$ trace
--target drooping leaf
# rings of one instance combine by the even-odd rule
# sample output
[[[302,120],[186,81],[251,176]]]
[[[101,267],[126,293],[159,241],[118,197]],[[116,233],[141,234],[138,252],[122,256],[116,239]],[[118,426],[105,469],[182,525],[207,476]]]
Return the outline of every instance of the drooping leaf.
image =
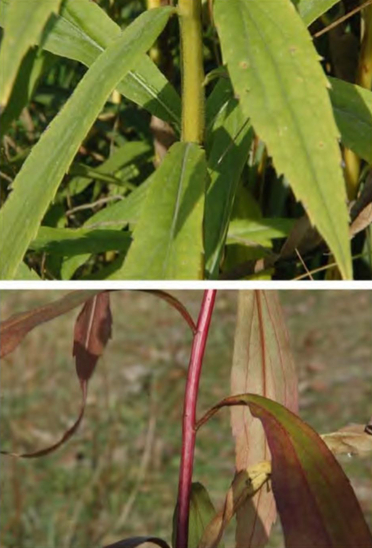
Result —
[[[55,301],[29,311],[13,315],[7,320],[0,323],[0,332],[1,350],[0,357],[3,357],[13,351],[21,342],[26,335],[34,328],[43,323],[59,316],[78,306],[101,291],[99,290],[75,290]]]
[[[204,151],[195,143],[174,143],[160,166],[155,173],[146,194],[145,202],[141,208],[141,213],[133,234],[134,241],[130,248],[123,268],[115,273],[113,277],[119,279],[203,279],[203,215],[204,197],[207,171]]]
[[[50,0],[46,2],[38,0],[12,0],[9,6],[7,16],[7,24],[1,45],[0,52],[1,79],[0,80],[0,109],[3,109],[9,100],[19,67],[30,46],[34,45],[51,14],[58,11],[61,0]]]
[[[350,245],[348,235],[348,217],[345,184],[341,167],[341,155],[338,143],[339,133],[335,123],[327,89],[329,85],[319,62],[319,58],[307,31],[290,0],[229,0],[215,0],[215,17],[224,59],[227,64],[234,89],[239,98],[244,116],[250,117],[252,125],[260,137],[266,144],[278,174],[285,173],[296,196],[302,203],[310,218],[326,241],[335,257],[344,278],[349,280],[352,276]]]
[[[82,384],[86,383],[92,374],[99,358],[102,354],[106,345],[111,336],[112,319],[109,302],[109,292],[103,292],[86,302],[77,319],[75,326],[74,334],[73,355],[76,360],[76,371],[79,379]]]
[[[61,12],[52,17],[44,34],[34,43],[40,43],[43,48],[57,55],[78,61],[89,67],[111,42],[120,36],[120,27],[95,3],[88,0],[66,0],[62,5]],[[117,86],[118,91],[131,100],[163,119],[174,123],[176,128],[180,125],[181,104],[179,95],[148,56],[143,55],[129,72]],[[6,27],[9,0],[0,0],[0,26]]]
[[[278,403],[264,397],[253,394],[243,394],[226,398],[207,412],[197,424],[198,428],[224,406],[248,405],[254,417],[260,419],[264,428],[272,457],[272,486],[284,533],[286,548],[341,548],[372,547],[372,538],[357,499],[348,479],[336,459],[318,434],[296,415]]]
[[[310,26],[313,22],[326,12],[341,0],[292,0],[306,26]]]
[[[182,303],[182,302],[172,295],[162,290],[148,290],[143,290],[165,301],[178,311],[185,320],[189,326],[192,332],[195,333],[196,329],[196,325],[189,312],[186,307]]]
[[[360,86],[351,84],[337,78],[330,78],[331,88],[329,91],[335,117],[341,136],[342,142],[359,156],[371,164],[372,162],[372,91],[365,89]]]
[[[82,396],[82,400],[79,414],[72,426],[68,428],[60,439],[55,443],[43,449],[26,453],[19,453],[7,451],[1,451],[1,454],[9,455],[21,458],[36,458],[48,455],[56,450],[69,440],[77,430],[83,418],[86,404],[88,383],[98,360],[102,353],[111,335],[111,329],[112,319],[109,302],[109,292],[101,292],[88,300],[84,305],[76,321],[74,335],[73,355],[76,361],[76,370],[80,383]]]
[[[278,295],[275,291],[239,291],[238,302],[238,310],[234,346],[233,364],[231,374],[231,394],[251,392],[266,396],[285,405],[296,412],[298,407],[298,392],[295,365],[291,354],[288,337]],[[276,515],[273,493],[264,489],[241,506],[237,513],[236,546],[240,548],[254,548],[264,546],[270,534],[270,530]],[[270,459],[270,454],[262,424],[253,418],[247,407],[232,407],[231,412],[231,421],[233,434],[235,438],[236,464],[237,471],[244,470],[251,466]]]
[[[235,98],[231,98],[225,107],[218,115],[210,138],[212,143],[208,159],[208,168],[210,176],[210,182],[207,189],[205,211],[205,247],[207,278],[213,278],[218,277],[220,263],[225,242],[230,219],[241,173],[246,162],[253,137],[253,132],[248,120],[242,111],[238,102]]]
[[[126,539],[124,539],[109,545],[107,545],[103,548],[136,548],[142,544],[148,543],[152,543],[162,548],[170,548],[167,542],[162,539],[157,537],[147,536],[143,536],[141,537],[133,537]]]
[[[42,219],[80,145],[108,97],[119,81],[135,64],[142,54],[149,49],[155,39],[163,29],[173,9],[165,7],[147,11],[126,28],[121,37],[112,43],[99,57],[80,82],[73,94],[34,147],[12,185],[12,191],[0,213],[1,229],[0,253],[2,258],[0,269],[0,279],[11,279],[30,242],[35,236]]]

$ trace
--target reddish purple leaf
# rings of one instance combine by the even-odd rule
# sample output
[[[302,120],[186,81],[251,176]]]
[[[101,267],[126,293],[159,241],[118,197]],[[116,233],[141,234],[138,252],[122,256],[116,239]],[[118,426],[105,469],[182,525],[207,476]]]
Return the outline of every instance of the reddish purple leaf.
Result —
[[[76,431],[84,415],[87,395],[87,387],[88,381],[94,370],[95,366],[107,343],[111,335],[112,318],[110,309],[108,292],[102,292],[87,301],[84,305],[76,321],[74,335],[74,339],[73,354],[76,360],[76,371],[80,382],[82,397],[81,407],[78,417],[74,423],[63,435],[59,441],[48,447],[34,452],[21,454],[7,451],[1,451],[1,453],[17,457],[26,458],[35,458],[47,455],[53,452],[66,442]]]
[[[109,292],[103,292],[89,300],[85,304],[76,321],[74,333],[73,355],[76,360],[76,371],[81,383],[87,382],[92,374],[99,357],[100,357],[111,335],[112,317],[109,304]]]
[[[265,430],[272,457],[272,486],[284,533],[286,548],[372,548],[372,538],[357,499],[348,479],[336,459],[318,434],[296,415],[278,403],[258,395],[244,394],[227,398],[209,410],[198,423],[198,428],[224,406],[248,405],[251,413],[261,421]]]
[[[195,333],[196,329],[195,323],[187,309],[177,298],[170,294],[162,290],[143,290],[154,295],[164,300],[179,312],[185,320],[189,326],[193,333]]]
[[[96,294],[100,292],[98,289],[91,291],[75,291],[71,292],[59,299],[55,301],[29,311],[23,312],[12,316],[8,319],[0,324],[0,338],[1,344],[0,357],[3,357],[13,351],[20,343],[27,334],[30,331],[39,325],[63,314],[76,307]]]

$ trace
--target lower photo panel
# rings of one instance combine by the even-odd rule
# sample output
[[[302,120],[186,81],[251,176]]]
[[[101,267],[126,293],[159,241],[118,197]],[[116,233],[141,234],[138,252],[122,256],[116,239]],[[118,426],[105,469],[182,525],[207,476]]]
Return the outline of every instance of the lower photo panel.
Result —
[[[126,548],[158,546],[165,548],[308,548],[321,547],[372,548],[372,403],[372,291],[364,290],[146,290],[90,291],[5,290],[1,291],[1,510],[1,548]]]

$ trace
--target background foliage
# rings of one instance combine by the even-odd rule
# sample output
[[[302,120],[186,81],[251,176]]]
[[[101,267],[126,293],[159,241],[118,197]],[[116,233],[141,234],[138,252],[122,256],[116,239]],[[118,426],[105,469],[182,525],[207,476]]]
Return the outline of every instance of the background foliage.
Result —
[[[223,41],[243,50],[247,46],[231,40],[232,21],[223,22],[223,2],[216,2],[215,18],[219,24],[220,39],[236,94],[240,96],[241,110],[223,70],[220,44],[210,11],[211,3],[204,1],[202,10],[204,71],[206,75],[206,136],[205,143],[210,181],[205,206],[205,276],[215,278],[272,277],[287,280],[303,275],[305,271],[296,248],[309,269],[324,268],[314,278],[338,277],[324,243],[303,222],[304,209],[294,196],[300,199],[335,253],[344,276],[348,268],[347,219],[336,147],[336,131],[334,123],[316,98],[326,80],[310,61],[315,52],[311,49],[299,53],[298,68],[284,84],[280,116],[274,116],[259,105],[266,88],[269,96],[275,80],[275,57],[270,73],[268,61],[283,46],[277,20],[271,31],[269,12],[261,14],[261,28],[268,34],[264,41],[268,45],[264,65],[268,67],[262,90],[248,97],[241,93],[257,74],[251,75],[244,64],[235,68]],[[173,87],[164,87],[165,79],[152,64],[142,59],[135,67],[146,81],[141,88],[132,76],[122,81],[111,95],[81,144],[74,159],[42,221],[42,228],[31,237],[30,219],[20,201],[17,209],[3,219],[5,262],[11,261],[16,237],[22,245],[21,230],[31,238],[25,260],[12,275],[21,279],[42,277],[46,279],[143,278],[147,269],[141,248],[153,249],[154,238],[163,248],[162,230],[169,237],[168,221],[164,221],[165,228],[157,225],[157,211],[170,206],[173,200],[155,202],[155,180],[152,195],[153,208],[146,207],[138,224],[139,211],[154,171],[166,149],[179,137],[181,80],[178,18],[171,17],[164,33],[149,54]],[[44,49],[30,48],[21,65],[10,100],[1,117],[1,145],[0,168],[2,202],[9,194],[9,185],[16,177],[34,145],[49,138],[47,128],[69,98],[74,98],[74,90],[96,58],[118,34],[146,10],[147,4],[140,0],[96,0],[111,19],[91,18],[88,37],[75,33],[66,40],[67,22],[83,20],[78,1],[74,18],[68,12],[56,35],[45,37]],[[355,83],[361,51],[361,12],[314,40],[325,74],[333,78],[331,96],[335,118],[345,143],[364,160],[357,172],[356,189],[367,187],[368,165],[372,162],[369,143],[372,137],[372,91],[340,83]],[[188,203],[197,204],[196,211],[174,245],[178,274],[170,267],[159,274],[158,264],[147,276],[189,278],[202,276],[200,254],[202,200],[192,192]],[[359,0],[292,0],[312,35],[360,5]],[[354,278],[371,279],[371,240],[369,230],[371,214],[369,207],[366,220],[353,229]],[[329,131],[334,143],[329,150],[313,152],[314,162],[310,179],[300,154],[293,154],[303,128],[313,131],[324,122],[326,148]],[[50,168],[61,160],[56,152],[61,139],[55,139],[39,157],[34,156],[33,187],[39,183],[38,174],[49,170],[51,184],[59,178]],[[300,127],[281,117],[286,111],[286,97],[303,114]],[[65,137],[69,142],[81,128],[75,111]],[[131,241],[132,230],[140,245],[135,245],[126,270],[121,268]],[[3,26],[10,0],[0,0],[0,22]],[[310,98],[315,101],[319,119],[315,124],[308,108]],[[303,95],[300,89],[302,75],[314,84],[314,94],[307,85]],[[248,29],[251,43],[264,51],[253,28]],[[171,123],[173,130],[160,124],[150,113],[156,114]],[[30,177],[25,171],[23,179],[25,205]],[[47,199],[44,182],[40,186],[37,202]],[[184,249],[193,243],[190,263]],[[259,136],[262,132],[269,147],[269,155]],[[237,16],[238,0],[231,11],[231,19]],[[290,143],[293,157],[284,161]],[[277,141],[283,125],[289,131]],[[272,107],[277,109],[279,99],[272,97]],[[49,9],[58,9],[59,2],[49,3]],[[101,54],[102,68],[111,73]],[[282,16],[286,19],[288,15],[283,1]],[[251,113],[254,131],[246,119]],[[283,242],[290,233],[288,244],[282,251]],[[356,196],[349,184],[349,199]],[[337,164],[337,174],[328,168]],[[0,88],[0,102],[6,93]],[[168,194],[178,191],[174,184]],[[102,88],[97,79],[96,90]]]

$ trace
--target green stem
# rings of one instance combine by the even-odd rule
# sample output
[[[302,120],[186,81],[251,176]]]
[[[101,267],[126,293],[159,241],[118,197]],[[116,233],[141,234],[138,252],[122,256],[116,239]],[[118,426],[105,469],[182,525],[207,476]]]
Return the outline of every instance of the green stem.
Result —
[[[201,6],[201,0],[179,0],[178,5],[178,13],[180,22],[181,40],[182,74],[182,141],[194,142],[202,144],[204,136],[204,90],[203,83],[204,77],[202,47]]]

